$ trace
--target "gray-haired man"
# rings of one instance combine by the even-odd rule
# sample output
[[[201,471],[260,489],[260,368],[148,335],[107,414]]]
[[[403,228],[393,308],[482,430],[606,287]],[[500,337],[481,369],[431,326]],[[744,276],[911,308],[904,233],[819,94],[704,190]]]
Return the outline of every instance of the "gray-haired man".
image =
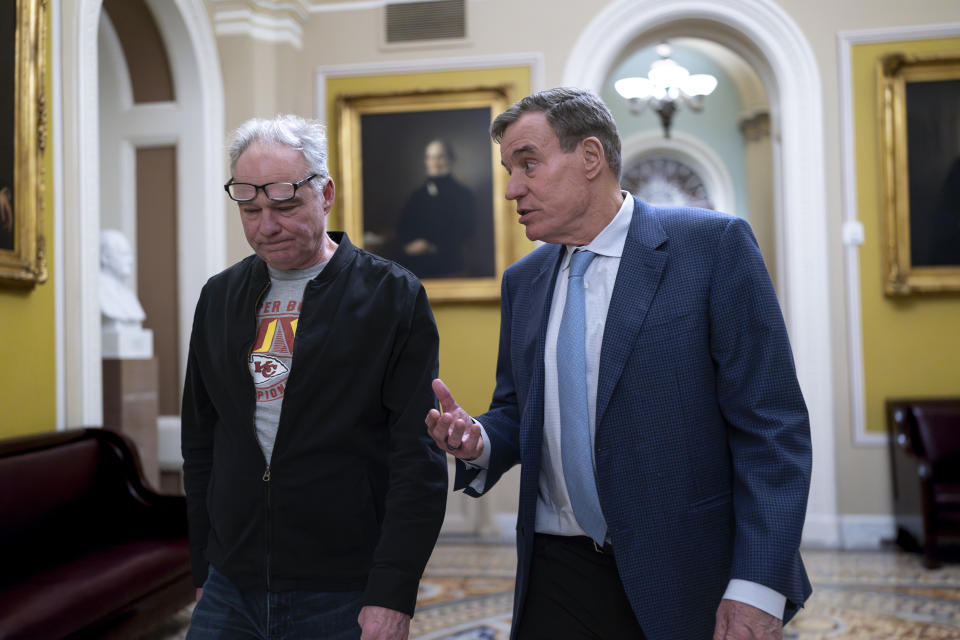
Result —
[[[184,389],[182,443],[194,574],[199,596],[188,637],[360,638],[407,638],[420,577],[442,524],[447,484],[444,458],[422,429],[422,415],[434,404],[430,384],[437,371],[438,335],[423,287],[408,270],[353,246],[345,234],[325,230],[336,190],[326,168],[326,142],[323,126],[292,115],[269,120],[248,120],[234,134],[230,152],[232,178],[224,188],[237,204],[245,235],[255,253],[208,280],[197,304]]]

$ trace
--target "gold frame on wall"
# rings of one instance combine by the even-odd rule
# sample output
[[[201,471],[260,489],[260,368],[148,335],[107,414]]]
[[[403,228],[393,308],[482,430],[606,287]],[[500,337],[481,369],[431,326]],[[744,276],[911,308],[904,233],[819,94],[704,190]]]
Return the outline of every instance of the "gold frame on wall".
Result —
[[[364,229],[363,174],[363,143],[362,116],[373,114],[387,114],[485,108],[490,109],[490,120],[509,106],[507,87],[477,87],[466,89],[381,94],[343,95],[337,97],[337,120],[339,124],[339,148],[337,153],[341,183],[338,187],[337,205],[342,215],[343,227],[357,246],[363,246]],[[494,274],[489,277],[424,278],[423,282],[431,302],[481,300],[493,300],[499,297],[499,283],[503,272],[512,259],[509,234],[510,222],[504,197],[505,175],[499,162],[499,151],[484,129],[483,134],[489,143],[492,186],[489,211],[478,212],[479,216],[492,215],[493,253]],[[401,200],[408,194],[397,192],[396,197]],[[384,139],[383,144],[391,143]]]
[[[12,206],[13,236],[13,248],[0,247],[0,281],[9,284],[33,284],[47,281],[45,237],[43,233],[44,155],[46,140],[46,101],[45,97],[46,31],[47,0],[16,0],[16,36],[14,46],[15,72],[13,145],[14,189]]]
[[[907,84],[913,82],[932,82],[960,80],[960,54],[923,56],[894,53],[879,58],[877,65],[879,122],[880,129],[882,202],[885,225],[884,242],[884,285],[886,295],[907,295],[920,292],[937,292],[960,291],[960,265],[932,266],[915,265],[911,255],[910,166],[907,124]],[[921,212],[912,212],[916,217]]]

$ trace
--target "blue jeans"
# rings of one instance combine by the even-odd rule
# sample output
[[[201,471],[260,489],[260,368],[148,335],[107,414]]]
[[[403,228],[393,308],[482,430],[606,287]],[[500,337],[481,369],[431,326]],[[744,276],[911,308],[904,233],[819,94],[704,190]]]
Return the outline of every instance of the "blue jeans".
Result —
[[[298,640],[302,639],[335,640],[358,640],[362,632],[356,620],[361,608],[362,592],[320,592],[302,591],[268,592],[264,590],[240,590],[211,566],[200,601],[195,606],[186,640]]]

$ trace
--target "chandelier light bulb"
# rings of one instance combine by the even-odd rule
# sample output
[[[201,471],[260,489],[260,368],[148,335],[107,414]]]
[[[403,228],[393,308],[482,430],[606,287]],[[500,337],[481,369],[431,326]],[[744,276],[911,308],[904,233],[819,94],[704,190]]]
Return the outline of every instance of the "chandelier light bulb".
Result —
[[[654,62],[651,66],[648,76],[651,82],[657,85],[669,88],[682,86],[683,83],[689,75],[689,71],[671,59],[662,59]]]
[[[706,74],[695,74],[689,76],[685,81],[683,87],[683,92],[694,97],[700,95],[704,96],[709,95],[717,88],[717,79],[713,76]]]
[[[616,81],[614,86],[619,95],[628,100],[633,98],[644,99],[653,95],[653,85],[647,78],[635,77],[630,77],[621,79]]]
[[[629,101],[631,113],[639,114],[649,107],[656,111],[661,120],[665,137],[668,137],[673,116],[681,106],[697,113],[703,109],[703,97],[710,94],[716,89],[718,82],[714,76],[706,74],[691,74],[688,70],[671,58],[672,51],[670,45],[664,42],[655,48],[660,59],[653,62],[646,77],[630,77],[617,80],[614,84],[614,88],[620,96]]]

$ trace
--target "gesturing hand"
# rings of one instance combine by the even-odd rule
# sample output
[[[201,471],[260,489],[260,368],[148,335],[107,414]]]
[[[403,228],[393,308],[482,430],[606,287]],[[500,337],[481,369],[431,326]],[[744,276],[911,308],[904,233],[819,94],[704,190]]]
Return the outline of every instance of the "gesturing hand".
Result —
[[[433,390],[443,409],[443,414],[432,408],[428,413],[425,420],[429,434],[441,449],[449,452],[457,458],[465,460],[472,460],[478,457],[483,449],[483,444],[480,427],[474,423],[468,413],[457,404],[451,393],[441,379],[435,379],[432,384]]]

